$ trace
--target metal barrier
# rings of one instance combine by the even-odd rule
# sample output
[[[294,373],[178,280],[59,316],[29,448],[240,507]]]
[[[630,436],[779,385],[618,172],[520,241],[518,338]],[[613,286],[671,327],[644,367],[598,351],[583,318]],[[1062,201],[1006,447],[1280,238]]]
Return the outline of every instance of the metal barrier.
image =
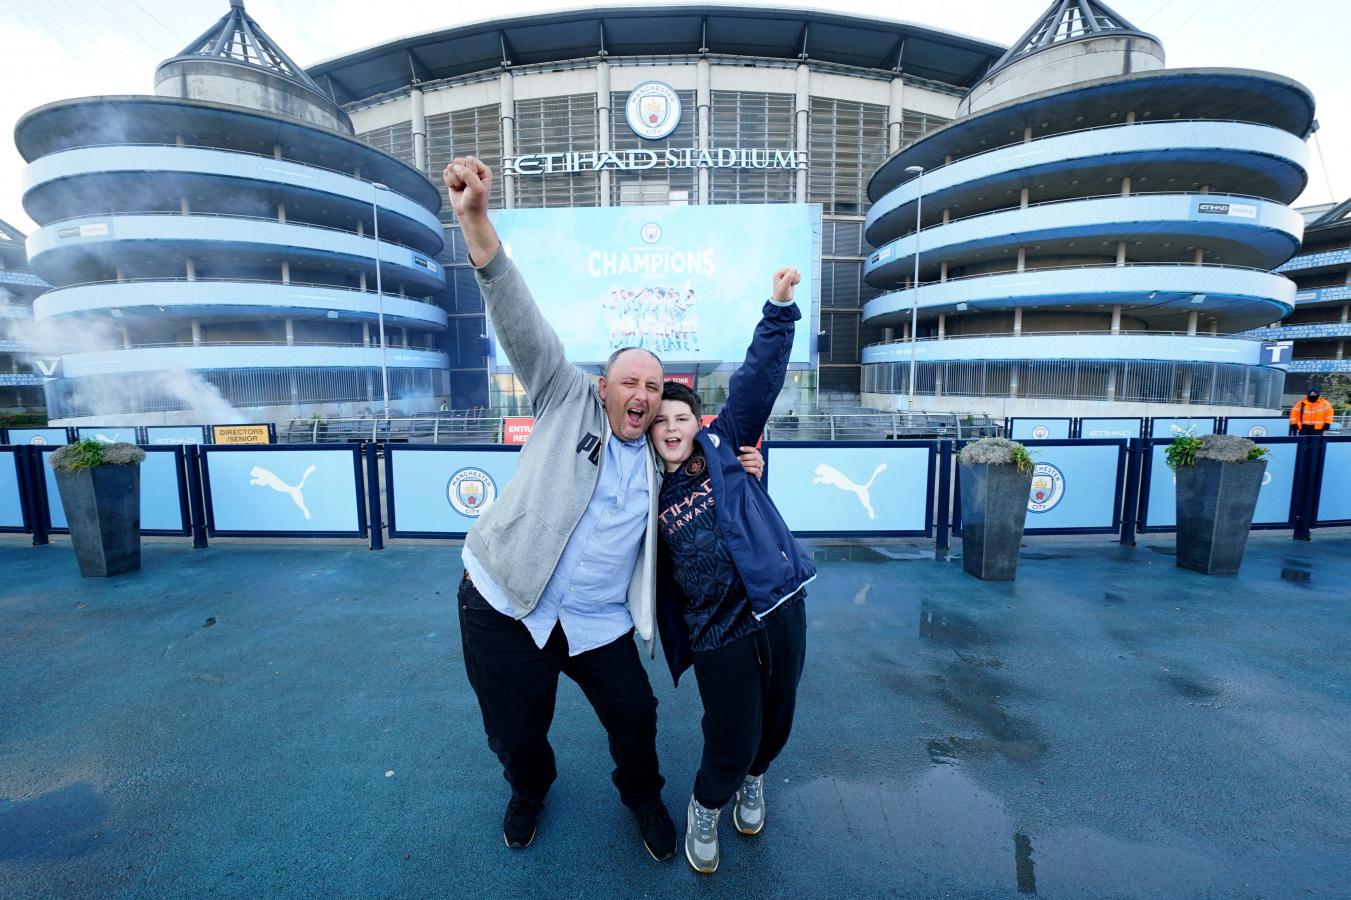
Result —
[[[515,474],[520,447],[498,444],[366,444],[219,445],[147,446],[142,471],[143,533],[192,537],[194,547],[206,547],[211,536],[288,537],[341,537],[367,540],[378,550],[387,538],[462,538]],[[765,486],[794,532],[804,536],[926,536],[942,551],[961,530],[959,440],[764,441]],[[1136,534],[1174,530],[1175,493],[1165,458],[1168,438],[1027,440],[1035,461],[1026,535],[1118,533],[1121,544],[1134,544]],[[1252,528],[1292,530],[1294,539],[1309,540],[1313,528],[1351,525],[1351,436],[1264,437],[1270,460]],[[0,445],[0,532],[31,534],[35,545],[67,529],[53,473],[45,461],[56,445]]]

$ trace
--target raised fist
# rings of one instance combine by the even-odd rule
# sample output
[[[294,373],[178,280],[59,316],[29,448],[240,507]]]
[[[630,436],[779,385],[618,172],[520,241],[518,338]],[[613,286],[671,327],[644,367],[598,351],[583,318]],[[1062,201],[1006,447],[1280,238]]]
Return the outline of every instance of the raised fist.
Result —
[[[447,165],[443,173],[443,178],[447,186],[452,209],[458,219],[463,219],[467,216],[486,215],[488,200],[492,177],[491,169],[474,156],[458,157]]]
[[[788,302],[794,300],[794,287],[801,282],[801,276],[797,269],[790,267],[785,267],[776,271],[773,276],[773,289],[772,296],[775,301],[782,302]]]

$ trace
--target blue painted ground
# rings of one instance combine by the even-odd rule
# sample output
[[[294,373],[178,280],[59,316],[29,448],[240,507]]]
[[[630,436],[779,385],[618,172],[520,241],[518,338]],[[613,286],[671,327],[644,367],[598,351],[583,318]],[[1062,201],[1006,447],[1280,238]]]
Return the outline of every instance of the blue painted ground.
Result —
[[[144,572],[107,581],[78,578],[68,545],[32,548],[21,538],[0,539],[0,895],[7,897],[674,897],[976,897],[1347,896],[1351,849],[1351,534],[1319,532],[1311,545],[1255,533],[1241,577],[1216,580],[1174,568],[1167,535],[1126,550],[1100,539],[1039,538],[1030,542],[1016,584],[981,584],[914,544],[814,546],[822,575],[810,590],[808,661],[795,736],[768,779],[769,825],[759,838],[742,838],[723,820],[724,865],[715,877],[696,876],[682,860],[656,864],[645,853],[611,786],[604,735],[575,685],[563,687],[553,733],[561,774],[531,849],[506,851],[499,830],[506,793],[463,674],[452,594],[461,569],[455,548],[404,543],[378,553],[348,544],[221,544],[196,553],[179,542],[147,545]],[[698,699],[692,683],[675,692],[658,661],[652,663],[668,802],[679,824],[699,754]]]

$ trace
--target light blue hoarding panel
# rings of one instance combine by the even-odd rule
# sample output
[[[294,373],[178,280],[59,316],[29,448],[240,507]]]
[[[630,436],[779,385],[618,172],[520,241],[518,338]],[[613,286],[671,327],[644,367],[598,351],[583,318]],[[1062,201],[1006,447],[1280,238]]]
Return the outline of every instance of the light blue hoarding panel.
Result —
[[[0,529],[9,529],[22,530],[24,525],[18,469],[19,463],[18,453],[14,451],[2,451],[0,455]]]
[[[102,443],[138,443],[135,426],[88,426],[76,428],[77,440],[93,440]]]
[[[198,445],[205,444],[205,426],[147,426],[146,431],[146,444],[150,446],[173,445]]]
[[[464,535],[471,529],[481,513],[499,497],[516,470],[520,453],[513,451],[459,450],[404,450],[387,444],[386,448],[392,474],[391,483],[390,522],[391,534],[425,534]]]
[[[1137,418],[1082,418],[1080,426],[1080,437],[1086,439],[1102,438],[1115,439],[1141,438],[1141,430],[1142,420]]]
[[[266,534],[297,533],[360,533],[361,527],[356,484],[358,462],[351,448],[340,448],[299,451],[259,450],[215,451],[208,447],[204,455],[209,484],[209,501],[214,531]]]
[[[41,428],[27,429],[17,428],[8,430],[6,437],[7,443],[14,445],[26,444],[59,446],[66,444],[68,439],[66,429],[62,428]]]
[[[771,445],[766,448],[768,492],[791,530],[798,533],[839,532],[903,532],[924,533],[929,499],[929,447],[856,447]]]
[[[1081,445],[1029,447],[1035,463],[1025,525],[1026,532],[1067,529],[1096,529],[1111,530],[1118,526],[1115,516],[1118,493],[1118,476],[1121,448],[1117,445]]]
[[[1214,417],[1199,417],[1165,418],[1152,418],[1152,437],[1168,439],[1181,434],[1187,434],[1198,436],[1214,433],[1215,421]]]
[[[1297,445],[1293,443],[1269,444],[1268,462],[1253,519],[1253,525],[1268,525],[1289,522],[1290,508],[1297,454]],[[1151,470],[1146,527],[1172,528],[1176,526],[1176,490],[1174,473],[1168,468],[1165,455],[1167,443],[1152,447]]]
[[[162,531],[179,533],[183,532],[183,518],[179,485],[180,470],[176,464],[175,454],[170,452],[149,452],[140,466],[141,531]],[[69,525],[65,514],[54,472],[48,461],[50,454],[44,454],[42,459],[48,500],[50,528],[67,529]]]
[[[1067,419],[1015,418],[1011,420],[1011,430],[1010,437],[1015,440],[1040,439],[1068,439],[1070,435],[1070,429],[1071,421]]]
[[[1351,442],[1337,441],[1328,441],[1326,445],[1326,455],[1324,463],[1322,483],[1320,491],[1317,520],[1321,523],[1351,521],[1351,480],[1346,473],[1351,472]]]
[[[667,206],[494,210],[491,215],[509,254],[521,270],[547,320],[553,325],[573,363],[602,363],[620,346],[644,346],[670,362],[741,362],[771,290],[771,276],[779,267],[795,266],[803,276],[795,295],[804,315],[796,330],[790,363],[807,365],[812,359],[813,307],[820,253],[821,209],[816,205],[774,204],[725,206]],[[511,365],[511,360],[498,358],[495,366]]]
[[[1272,436],[1284,436],[1288,434],[1289,420],[1283,417],[1232,417],[1227,420],[1227,434],[1253,438],[1258,438]]]

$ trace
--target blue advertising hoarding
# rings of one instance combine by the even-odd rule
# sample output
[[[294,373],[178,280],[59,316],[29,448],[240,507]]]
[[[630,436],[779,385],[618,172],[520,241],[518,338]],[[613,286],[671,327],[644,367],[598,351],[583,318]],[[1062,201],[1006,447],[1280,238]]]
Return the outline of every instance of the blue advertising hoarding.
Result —
[[[87,426],[76,428],[77,440],[93,440],[103,443],[138,443],[137,435],[135,426]]]
[[[20,487],[19,468],[21,462],[18,449],[0,449],[0,531],[24,531],[25,522],[23,512],[22,492]]]
[[[1069,439],[1071,435],[1071,418],[1019,417],[1010,420],[1010,437],[1015,440]]]
[[[1265,444],[1269,452],[1267,465],[1253,518],[1253,527],[1287,525],[1291,520],[1291,503],[1297,457],[1297,445],[1293,442]],[[1176,527],[1176,480],[1166,461],[1167,441],[1154,444],[1148,451],[1149,482],[1143,526],[1147,529],[1169,530]]]
[[[1321,525],[1340,524],[1351,524],[1351,477],[1346,476],[1351,470],[1351,441],[1327,439],[1325,443],[1325,453],[1322,483],[1318,499],[1317,523]]]
[[[141,530],[143,534],[179,535],[187,533],[189,526],[186,501],[186,482],[180,454],[172,447],[159,450],[147,450],[145,460],[140,464]],[[47,500],[49,530],[64,531],[69,527],[57,484],[54,470],[49,463],[48,452],[44,451],[41,459],[44,475]]]
[[[1080,420],[1080,437],[1087,439],[1126,439],[1142,437],[1142,418],[1112,418],[1084,418]]]
[[[1226,423],[1226,434],[1235,435],[1254,439],[1273,436],[1284,436],[1288,434],[1289,426],[1289,420],[1284,417],[1229,417]]]
[[[1088,440],[1059,444],[1043,444],[1031,442],[1027,445],[1034,461],[1025,528],[1025,533],[1055,533],[1065,531],[1114,531],[1119,527],[1121,487],[1126,450],[1124,441],[1101,441]]]
[[[47,445],[58,446],[66,444],[68,440],[68,434],[66,428],[14,428],[6,431],[6,443],[13,445],[29,444],[39,446]]]
[[[771,274],[782,266],[795,266],[803,276],[795,295],[804,315],[796,330],[790,364],[804,368],[812,363],[820,265],[821,206],[805,204],[611,207],[494,210],[491,215],[507,251],[525,277],[542,312],[561,338],[570,362],[601,364],[619,347],[642,346],[668,361],[700,364],[741,362],[771,290]],[[496,357],[493,368],[508,368],[512,361]]]
[[[483,511],[492,505],[515,473],[519,458],[519,446],[464,446],[452,448],[386,445],[386,484],[389,537],[421,537],[454,538],[465,536]]]
[[[196,445],[206,444],[205,426],[149,426],[145,428],[147,446]]]
[[[765,486],[791,531],[803,535],[920,535],[928,533],[931,523],[930,488],[936,456],[934,444],[926,442],[891,441],[883,443],[841,442],[808,442],[786,443],[764,442],[763,451],[766,461]]]
[[[244,445],[209,446],[201,448],[208,531],[214,536],[255,536],[274,535],[358,537],[365,533],[365,505],[361,494],[363,483],[358,447],[341,447],[318,449],[306,447],[257,449]]]

